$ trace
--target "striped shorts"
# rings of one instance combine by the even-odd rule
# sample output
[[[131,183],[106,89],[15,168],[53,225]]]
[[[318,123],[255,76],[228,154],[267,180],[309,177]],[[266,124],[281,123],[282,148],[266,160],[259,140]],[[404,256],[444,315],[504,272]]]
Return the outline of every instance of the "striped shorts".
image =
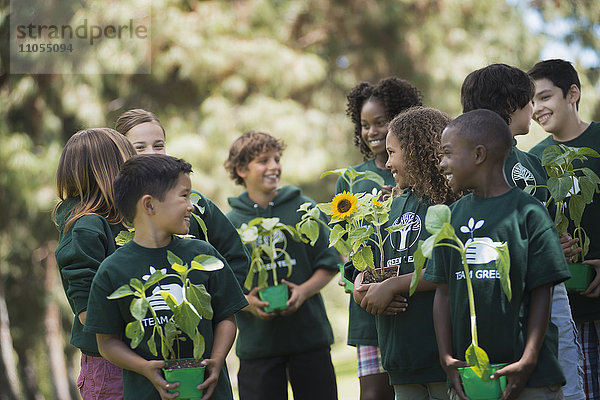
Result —
[[[373,346],[357,345],[357,373],[358,377],[383,373],[386,373],[382,366],[380,351],[379,346]]]
[[[577,326],[584,355],[584,379],[586,400],[600,400],[600,381],[599,377],[600,351],[600,342],[599,338],[600,332],[600,320],[595,321],[588,321],[581,323],[577,323]]]

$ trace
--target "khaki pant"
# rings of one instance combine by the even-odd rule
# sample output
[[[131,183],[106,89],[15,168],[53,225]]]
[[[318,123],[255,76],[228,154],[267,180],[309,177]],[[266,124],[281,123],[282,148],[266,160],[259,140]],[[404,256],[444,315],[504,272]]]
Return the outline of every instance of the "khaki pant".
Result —
[[[419,384],[394,385],[395,397],[396,400],[445,400],[449,399],[448,394],[448,387],[446,382],[431,382],[433,383]]]

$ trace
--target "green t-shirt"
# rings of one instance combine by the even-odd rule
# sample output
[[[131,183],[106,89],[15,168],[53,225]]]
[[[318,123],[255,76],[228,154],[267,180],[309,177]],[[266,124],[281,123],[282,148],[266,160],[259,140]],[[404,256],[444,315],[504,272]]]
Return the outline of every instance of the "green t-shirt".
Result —
[[[376,316],[378,340],[381,351],[383,368],[389,373],[391,385],[418,384],[445,381],[445,374],[440,365],[432,315],[434,291],[427,292],[416,292],[409,298],[408,293],[404,294],[408,299],[409,306],[406,311],[393,316],[381,315]],[[386,267],[399,267],[399,276],[414,272],[413,253],[417,250],[419,240],[425,240],[429,235],[425,228],[425,216],[430,203],[411,190],[407,190],[404,194],[394,199],[390,212],[390,221],[383,227],[407,223],[413,223],[402,231],[393,233],[384,248]]]
[[[600,259],[600,223],[600,194],[596,193],[591,204],[587,205],[584,212],[581,225],[590,239],[589,253],[587,254],[586,259]],[[541,158],[545,148],[550,145],[563,144],[570,147],[588,147],[593,149],[600,153],[600,122],[591,122],[588,128],[576,138],[565,142],[559,142],[553,139],[551,135],[532,148],[530,152]],[[589,298],[576,293],[569,293],[569,300],[571,307],[573,318],[576,322],[593,321],[600,320],[600,298]],[[577,161],[573,163],[575,168],[587,167],[600,176],[600,158],[589,157],[584,163]],[[573,232],[572,225],[568,231]]]
[[[239,332],[236,344],[236,353],[240,359],[252,359],[290,355],[329,346],[333,343],[333,333],[329,322],[321,295],[317,293],[306,300],[294,314],[285,317],[279,316],[267,321],[261,319],[248,312],[239,313],[237,317]],[[335,249],[328,246],[328,233],[325,227],[320,226],[320,235],[314,247],[304,243],[295,242],[282,232],[277,235],[279,240],[276,246],[284,249],[289,253],[293,267],[291,276],[286,278],[288,267],[283,256],[276,260],[278,277],[296,284],[301,284],[311,278],[317,269],[339,270],[337,266],[340,261],[339,253]],[[227,216],[236,228],[257,217],[278,217],[283,224],[294,226],[300,221],[301,214],[296,211],[302,203],[313,201],[306,196],[302,196],[299,189],[291,186],[279,188],[276,196],[267,208],[260,207],[251,200],[246,192],[237,197],[227,199],[233,210]],[[272,274],[269,273],[268,283],[272,285]],[[266,264],[270,264],[269,260],[265,260]]]
[[[376,325],[374,316],[363,309],[355,302],[351,294],[349,297],[349,312],[348,335],[347,345],[363,345],[378,346]],[[351,167],[359,172],[372,171],[383,177],[385,185],[390,185],[394,186],[395,182],[389,169],[382,169],[376,166],[374,160],[370,160],[361,164]],[[362,193],[360,192],[370,193],[374,189],[380,189],[374,181],[367,180],[363,180],[356,183],[353,188],[355,193]],[[345,191],[349,191],[349,187],[346,181],[340,177],[336,184],[336,194]]]
[[[249,268],[250,258],[246,248],[240,238],[235,228],[217,206],[212,201],[196,191],[193,192],[201,196],[195,207],[194,213],[202,218],[206,226],[208,238],[206,238],[195,218],[190,218],[190,223],[189,234],[199,239],[208,241],[227,261],[239,282],[242,287]]]
[[[480,198],[470,194],[453,203],[451,223],[460,239],[467,245],[471,240],[482,241],[494,245],[507,242],[510,255],[510,277],[513,299],[509,302],[502,289],[494,263],[498,255],[493,248],[483,245],[472,246],[467,253],[472,279],[476,310],[479,345],[486,351],[492,363],[513,363],[521,358],[526,340],[528,315],[531,290],[546,284],[557,284],[569,278],[569,274],[555,227],[542,204],[518,188],[513,188],[505,194],[491,198]],[[422,279],[448,284],[452,327],[453,357],[464,360],[465,351],[471,342],[469,309],[466,283],[459,253],[448,247],[434,248],[434,256]],[[564,384],[565,380],[557,360],[557,327],[550,323],[539,356],[538,363],[527,384],[530,388],[560,383]]]
[[[117,250],[103,261],[93,281],[89,302],[85,331],[94,334],[113,334],[122,335],[124,343],[129,346],[131,341],[125,337],[125,328],[128,323],[134,320],[129,309],[133,297],[129,296],[111,301],[106,297],[123,285],[128,283],[132,277],[145,281],[157,270],[173,273],[167,260],[167,250],[171,251],[189,265],[192,259],[199,254],[207,254],[220,258],[226,265],[223,269],[211,272],[194,270],[187,275],[193,284],[204,284],[211,297],[211,303],[214,313],[213,320],[201,319],[198,327],[205,340],[206,346],[203,358],[209,358],[212,350],[214,325],[239,311],[248,304],[233,273],[221,255],[209,243],[195,239],[184,239],[173,236],[171,243],[164,248],[145,248],[131,241]],[[141,375],[129,370],[123,370],[124,399],[161,399],[151,382]],[[177,278],[167,277],[150,290],[153,295],[150,302],[161,324],[173,315],[158,291],[165,290],[169,292],[177,299],[181,299],[181,283]],[[145,359],[160,359],[160,340],[156,339],[159,356],[153,356],[146,343],[153,331],[154,321],[149,310],[143,323],[145,332],[144,340],[133,351]],[[212,399],[232,399],[232,393],[226,366],[224,366]],[[190,340],[179,342],[180,358],[192,358],[192,344]]]
[[[88,309],[88,298],[92,281],[101,262],[116,250],[116,245],[114,239],[121,230],[127,230],[122,224],[110,225],[106,219],[96,214],[85,215],[79,218],[63,233],[64,227],[73,209],[79,202],[79,198],[69,198],[64,201],[55,213],[59,231],[59,241],[55,254],[60,273],[62,284],[72,311],[75,316],[72,327],[70,343],[86,354],[92,356],[99,356],[95,335],[84,332],[83,327],[77,316]]]
[[[508,183],[512,186],[523,189],[528,185],[546,185],[548,179],[545,169],[541,164],[540,159],[534,155],[524,152],[516,147],[516,140],[515,140],[505,163],[505,173]],[[542,202],[545,203],[548,198],[548,189],[539,187],[534,189],[530,194]]]

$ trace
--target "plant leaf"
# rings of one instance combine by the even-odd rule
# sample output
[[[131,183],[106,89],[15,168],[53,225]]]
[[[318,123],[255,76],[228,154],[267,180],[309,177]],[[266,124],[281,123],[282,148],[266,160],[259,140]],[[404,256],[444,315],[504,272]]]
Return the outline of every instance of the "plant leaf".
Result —
[[[175,311],[177,307],[177,301],[174,296],[169,293],[171,292],[165,291],[160,291],[160,294],[167,304],[171,311]]]
[[[117,246],[122,246],[132,240],[135,234],[135,233],[134,229],[130,229],[126,231],[120,231],[116,237],[115,238],[115,242]]]
[[[346,171],[350,169],[345,168],[341,169],[327,171],[321,174],[320,179],[321,179],[329,175],[334,175],[343,176],[346,172]]]
[[[155,339],[155,334],[156,328],[159,326],[155,325],[155,329],[152,330],[152,334],[147,342],[148,347],[150,352],[155,356],[157,356],[158,355],[157,350]]]
[[[449,206],[443,205],[435,205],[428,208],[427,213],[425,219],[425,226],[428,232],[429,232],[433,235],[440,231],[445,223],[450,223],[451,214]]]
[[[124,284],[107,297],[107,299],[116,299],[125,297],[130,295],[134,295],[134,293],[130,288],[129,284]]]
[[[144,292],[144,287],[143,282],[136,278],[131,278],[130,281],[130,286],[138,292]]]
[[[193,342],[193,356],[195,360],[199,360],[203,355],[205,350],[205,340],[203,336],[201,335],[199,331],[196,331],[196,336],[195,334],[192,338]]]
[[[297,228],[300,233],[305,235],[309,240],[311,246],[314,246],[319,237],[319,224],[315,221],[310,219],[306,219],[297,224]]]
[[[372,249],[368,246],[364,246],[358,251],[352,255],[352,261],[354,266],[357,270],[362,271],[368,268],[375,269],[373,254]]]
[[[177,263],[171,265],[171,268],[179,274],[182,275],[187,271],[187,267]]]
[[[139,321],[145,318],[148,310],[149,304],[148,300],[145,298],[134,298],[130,304],[130,312],[133,317],[134,318]]]
[[[471,344],[466,351],[465,356],[466,361],[473,370],[477,376],[479,376],[482,380],[487,381],[489,378],[490,362],[487,354],[481,347]]]
[[[383,177],[377,173],[373,171],[367,170],[368,171],[364,171],[364,175],[365,179],[372,181],[378,185],[380,187],[382,187],[385,183]]]
[[[200,317],[198,313],[188,301],[183,301],[177,308],[173,315],[173,319],[176,325],[190,338],[194,336],[196,327],[200,321]]]
[[[263,218],[261,225],[265,230],[269,231],[273,230],[276,225],[280,222],[280,219],[276,217],[272,217],[274,218]]]
[[[143,338],[144,334],[144,329],[141,321],[136,321],[129,322],[126,326],[125,333],[126,337],[131,340],[130,345],[131,348],[134,349],[140,344]]]
[[[414,272],[411,281],[409,291],[409,296],[413,295],[418,285],[421,276],[421,272],[426,262],[426,258],[423,253],[422,248],[424,241],[420,240],[418,246],[417,250],[413,253],[414,267]]]
[[[496,268],[499,274],[502,288],[510,303],[512,299],[512,292],[510,278],[510,257],[508,248],[507,243],[503,243],[500,245],[495,247],[496,251],[497,251],[499,256],[496,260]]]
[[[148,289],[153,286],[167,276],[160,271],[161,270],[156,270],[144,283],[144,291]]]
[[[213,316],[213,311],[211,301],[211,296],[206,289],[204,284],[195,285],[190,283],[187,292],[187,297],[190,302],[194,307],[199,314],[205,319],[212,320]]]
[[[221,269],[225,266],[222,260],[216,257],[210,255],[200,254],[193,259],[191,263],[191,268],[193,269],[205,271],[216,271]]]
[[[582,196],[577,194],[573,194],[570,196],[568,208],[570,218],[571,218],[576,226],[580,226],[585,206],[585,202]]]
[[[207,227],[203,219],[199,216],[194,213],[192,213],[192,215],[197,222],[205,238],[205,241],[209,241],[207,229]]]

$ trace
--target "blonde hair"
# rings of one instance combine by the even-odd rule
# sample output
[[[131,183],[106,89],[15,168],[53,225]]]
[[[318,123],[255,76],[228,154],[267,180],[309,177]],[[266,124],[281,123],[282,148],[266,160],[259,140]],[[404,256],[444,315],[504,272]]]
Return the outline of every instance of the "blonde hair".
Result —
[[[56,177],[57,191],[58,196],[61,200],[53,210],[52,217],[56,224],[55,214],[58,207],[67,199],[79,197],[79,201],[68,218],[64,228],[63,233],[67,231],[77,219],[85,215],[94,214],[102,216],[111,224],[122,223],[124,219],[115,206],[114,197],[113,181],[119,171],[121,165],[128,159],[137,153],[126,137],[109,128],[93,128],[77,132],[66,143],[59,160]]]

